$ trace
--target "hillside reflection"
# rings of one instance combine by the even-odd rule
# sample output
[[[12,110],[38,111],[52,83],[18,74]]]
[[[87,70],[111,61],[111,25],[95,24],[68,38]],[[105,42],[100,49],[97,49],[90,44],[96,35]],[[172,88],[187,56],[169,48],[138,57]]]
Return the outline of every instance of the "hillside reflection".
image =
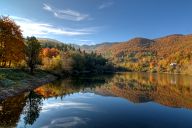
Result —
[[[121,97],[135,103],[139,103],[148,102],[152,101],[166,106],[173,107],[180,107],[185,108],[192,109],[192,80],[190,76],[175,75],[161,74],[134,73],[127,73],[123,74],[117,74],[113,76],[87,77],[81,77],[70,79],[61,80],[41,86],[33,91],[18,95],[19,96],[12,97],[0,102],[0,126],[5,127],[16,127],[18,122],[21,120],[24,120],[25,126],[33,124],[38,118],[41,111],[41,107],[43,106],[43,100],[53,97],[58,98],[63,98],[67,95],[80,92],[84,93],[87,92],[92,92],[99,95],[106,96],[112,96]]]
[[[163,74],[150,74],[142,73],[144,74],[138,73],[127,73],[129,74],[124,74],[116,75],[109,83],[105,83],[104,86],[98,87],[96,87],[95,91],[101,93],[109,95],[114,95],[120,97],[126,98],[130,101],[137,103],[153,101],[157,103],[171,107],[177,107],[192,108],[192,80],[190,76],[173,75]]]
[[[45,98],[52,97],[62,97],[69,94],[81,91],[82,92],[93,92],[97,94],[103,95],[116,96],[120,97],[125,98],[135,103],[139,103],[153,101],[158,103],[164,105],[172,107],[177,107],[192,108],[192,80],[190,76],[175,75],[163,74],[157,74],[137,73],[127,73],[123,74],[117,74],[112,77],[108,77],[84,78],[79,78],[74,80],[68,79],[69,80],[58,81],[55,83],[51,83],[40,87],[33,91],[39,94]]]

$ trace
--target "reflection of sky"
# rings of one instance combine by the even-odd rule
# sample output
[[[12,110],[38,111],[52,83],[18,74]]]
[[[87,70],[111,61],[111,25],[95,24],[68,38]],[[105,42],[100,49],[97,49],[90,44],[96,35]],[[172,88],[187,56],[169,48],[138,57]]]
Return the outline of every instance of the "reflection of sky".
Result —
[[[67,117],[61,118],[57,118],[51,121],[50,124],[43,126],[42,127],[42,128],[57,127],[62,127],[66,128],[73,127],[79,125],[86,124],[88,120],[87,118],[83,118],[77,117],[73,116],[75,117]]]
[[[80,92],[81,93],[77,93],[70,95],[64,96],[66,97],[62,100],[58,98],[59,99],[51,98],[49,99],[44,101],[42,108],[42,114],[49,115],[52,113],[60,116],[58,116],[54,118],[50,119],[49,123],[44,125],[45,126],[41,126],[42,128],[59,127],[63,127],[65,128],[72,127],[80,125],[86,125],[87,121],[89,121],[89,118],[83,117],[79,117],[81,116],[79,112],[87,111],[90,112],[96,111],[93,105],[87,102],[85,102],[85,98],[86,100],[88,99],[90,100],[95,97],[93,93],[86,93],[84,94]],[[64,113],[61,117],[60,114],[60,113]],[[70,116],[66,116],[66,114],[68,115]]]
[[[44,100],[42,108],[39,119],[31,126],[35,128],[40,127],[45,128],[60,127],[64,127],[66,128],[81,125],[85,125],[88,120],[89,122],[89,118],[85,117],[81,117],[81,113],[92,112],[96,112],[97,110],[93,104],[88,102],[94,99],[95,98],[95,94],[93,93],[84,93],[80,92],[78,93],[67,95],[62,99],[58,97],[49,98]],[[23,114],[22,116],[21,114],[20,121],[18,124],[18,127],[20,128],[20,126],[24,126]]]
[[[103,96],[97,95],[93,93],[74,93],[66,96],[62,99],[58,98],[50,98],[43,101],[42,110],[39,117],[36,121],[31,127],[34,128],[93,128],[97,128],[104,127],[115,128],[119,127],[123,128],[132,127],[155,127],[157,126],[165,128],[182,126],[188,128],[192,127],[191,119],[192,115],[192,111],[184,109],[173,108],[160,105],[152,102],[137,104],[132,103],[126,99],[118,97]],[[23,124],[22,120],[18,123],[18,128],[22,128]]]
[[[94,109],[92,105],[90,104],[81,102],[82,99],[86,99],[91,98],[95,95],[92,93],[84,93],[86,94],[81,93],[77,93],[75,94],[66,96],[64,100],[61,100],[58,98],[59,99],[51,98],[49,100],[45,100],[43,103],[42,110],[42,112],[53,111],[54,109],[54,111],[62,109],[78,109],[88,111],[94,111]]]
[[[70,109],[70,108],[83,109],[85,110],[90,108],[92,107],[88,104],[84,103],[73,102],[69,101],[65,101],[65,102],[50,103],[45,104],[42,108],[43,110],[48,111],[55,108],[61,108],[62,107]]]

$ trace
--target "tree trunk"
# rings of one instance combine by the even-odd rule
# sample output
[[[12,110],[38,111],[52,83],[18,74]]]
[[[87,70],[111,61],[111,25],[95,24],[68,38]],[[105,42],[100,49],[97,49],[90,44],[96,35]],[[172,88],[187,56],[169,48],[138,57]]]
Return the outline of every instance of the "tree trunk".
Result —
[[[11,65],[11,59],[9,62],[9,69]]]
[[[34,67],[32,65],[30,68],[30,72],[33,76],[34,72]]]
[[[6,67],[6,61],[4,61],[3,67]]]

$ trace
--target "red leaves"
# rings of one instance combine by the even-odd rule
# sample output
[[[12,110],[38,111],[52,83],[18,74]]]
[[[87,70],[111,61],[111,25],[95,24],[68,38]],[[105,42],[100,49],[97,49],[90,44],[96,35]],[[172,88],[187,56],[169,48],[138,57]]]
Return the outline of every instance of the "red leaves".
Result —
[[[6,66],[6,62],[18,62],[24,59],[25,55],[24,54],[24,45],[25,47],[23,40],[22,34],[19,26],[12,20],[8,17],[0,17],[0,66],[4,67]]]
[[[59,50],[55,48],[43,48],[41,52],[41,57],[46,57],[50,58],[55,57],[58,55],[59,55]]]

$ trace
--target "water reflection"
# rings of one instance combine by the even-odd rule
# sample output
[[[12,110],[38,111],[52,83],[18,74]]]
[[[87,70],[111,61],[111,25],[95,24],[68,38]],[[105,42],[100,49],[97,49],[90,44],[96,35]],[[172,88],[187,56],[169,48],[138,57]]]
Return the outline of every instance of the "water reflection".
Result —
[[[23,110],[23,113],[22,113],[24,117],[23,117],[25,125],[25,126],[30,125],[32,125],[36,120],[39,116],[40,110],[41,112],[42,100],[42,96],[39,95],[33,91],[30,91],[28,95],[28,98],[27,98],[25,106]]]
[[[61,80],[51,83],[44,85],[30,92],[24,93],[19,95],[15,97],[12,97],[0,102],[0,127],[31,127],[41,126],[42,120],[41,116],[45,116],[48,119],[52,117],[50,124],[44,124],[45,127],[52,127],[56,126],[61,127],[73,127],[81,125],[84,126],[91,120],[85,116],[90,115],[87,112],[93,112],[100,118],[105,114],[101,112],[99,116],[99,111],[105,110],[106,104],[112,105],[117,99],[113,98],[108,101],[107,97],[119,97],[135,103],[155,102],[162,105],[170,107],[183,108],[192,109],[192,80],[190,76],[177,75],[159,74],[135,73],[126,73],[124,74],[117,74],[113,76],[87,77],[81,77],[69,79]],[[57,111],[60,113],[64,113],[64,115],[54,115]],[[119,116],[124,115],[124,112],[118,112]],[[122,105],[124,106],[118,106],[125,108],[130,106]],[[109,116],[113,114],[113,112],[108,113]],[[83,113],[81,113],[82,111],[87,111]],[[47,113],[50,117],[46,116]],[[118,104],[122,104],[119,101]]]
[[[57,83],[51,83],[38,88],[34,91],[37,93],[43,95],[44,98],[53,97],[62,97],[67,94],[70,94],[81,91],[82,92],[93,92],[102,95],[106,95],[122,97],[127,99],[133,102],[138,103],[153,101],[168,106],[173,107],[177,107],[192,108],[192,81],[191,76],[174,75],[164,74],[156,74],[136,73],[127,73],[123,74],[118,74],[113,77],[104,77],[90,78],[92,79],[86,78],[80,78],[73,80],[69,80],[57,81]]]
[[[19,120],[20,115],[22,112],[24,105],[25,107],[26,96],[23,94],[20,95],[16,97],[9,98],[5,100],[0,103],[1,108],[2,108],[0,112],[0,126],[3,127],[16,127],[16,124]]]
[[[116,76],[108,83],[104,86],[97,88],[96,86],[96,92],[101,92],[105,94],[112,95],[125,98],[133,102],[138,103],[145,102],[154,101],[161,104],[172,107],[177,107],[192,108],[192,80],[190,76],[175,75],[161,74],[153,74],[129,73],[123,75],[121,74]]]

